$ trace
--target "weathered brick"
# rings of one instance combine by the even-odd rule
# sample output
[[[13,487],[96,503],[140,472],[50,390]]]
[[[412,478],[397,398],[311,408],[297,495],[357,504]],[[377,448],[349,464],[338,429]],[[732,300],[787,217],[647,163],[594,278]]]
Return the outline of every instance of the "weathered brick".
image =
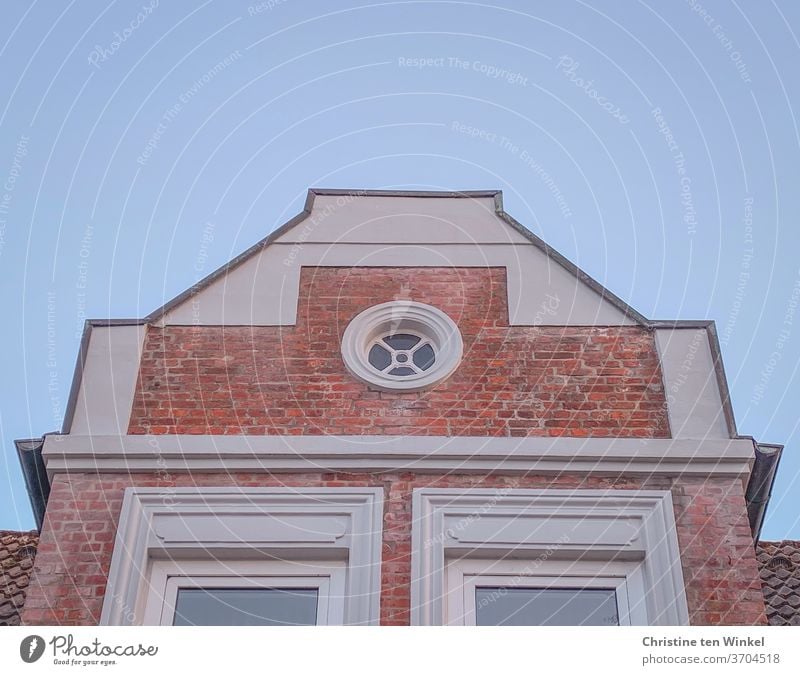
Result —
[[[472,436],[670,437],[659,358],[651,331],[641,327],[511,327],[508,322],[505,270],[498,268],[304,268],[301,272],[297,325],[289,327],[148,326],[128,433],[137,434],[384,434]],[[381,623],[403,626],[410,621],[411,491],[417,487],[671,489],[692,624],[757,624],[765,621],[741,484],[733,480],[560,476],[369,474],[316,473],[274,475],[264,473],[71,475],[55,477],[23,620],[31,624],[91,625],[99,620],[124,488],[128,486],[378,486],[386,494],[383,539]],[[372,391],[345,370],[339,350],[341,335],[351,319],[368,306],[400,298],[436,305],[457,321],[465,341],[465,359],[452,377],[430,391],[410,394]]]
[[[159,434],[398,434],[451,435],[668,437],[669,431],[660,367],[652,333],[641,327],[509,327],[504,268],[303,268],[296,327],[148,327],[129,432]],[[434,305],[446,311],[458,324],[465,340],[465,357],[456,374],[433,390],[418,394],[374,392],[347,373],[340,355],[340,337],[350,320],[368,306],[402,297]]]
[[[765,624],[766,618],[758,581],[758,571],[746,517],[741,483],[733,479],[716,480],[617,477],[473,475],[424,475],[408,472],[358,474],[310,473],[274,476],[258,473],[175,475],[169,484],[179,487],[204,486],[326,486],[330,487],[363,486],[383,487],[385,496],[382,576],[381,623],[385,625],[408,625],[410,618],[411,492],[416,487],[501,488],[672,489],[677,531],[692,625]],[[67,525],[77,525],[76,531],[113,533],[117,526],[125,486],[165,486],[154,474],[124,474],[96,476],[54,476],[52,494],[64,504],[62,511],[47,514],[22,620],[28,624],[85,625],[98,623],[105,591],[102,585],[108,574],[113,548],[110,538],[87,546],[72,547],[61,539]],[[92,492],[94,499],[105,500],[106,508],[91,510],[83,509],[84,492]],[[708,500],[710,493],[720,497],[713,507]]]

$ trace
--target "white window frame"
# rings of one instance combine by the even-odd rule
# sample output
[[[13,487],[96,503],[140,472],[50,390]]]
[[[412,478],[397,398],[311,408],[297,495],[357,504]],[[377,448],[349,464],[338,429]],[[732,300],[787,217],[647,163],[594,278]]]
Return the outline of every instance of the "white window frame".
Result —
[[[378,390],[393,392],[397,391],[416,392],[435,386],[449,377],[458,368],[463,356],[463,339],[456,323],[440,309],[423,303],[402,300],[386,302],[367,308],[351,320],[344,332],[341,344],[341,352],[344,363],[350,373],[355,377]],[[369,351],[372,345],[387,334],[410,333],[431,344],[435,354],[435,361],[427,370],[404,376],[394,375],[379,371],[369,362]]]
[[[644,583],[640,565],[625,563],[598,563],[587,561],[576,561],[566,566],[560,562],[539,562],[534,567],[524,561],[516,560],[482,560],[464,559],[447,561],[445,575],[446,590],[445,621],[447,625],[476,626],[476,588],[483,586],[494,586],[518,588],[586,589],[595,588],[615,591],[619,625],[647,625],[647,615],[645,605],[632,599],[644,596]]]
[[[583,563],[596,565],[594,570],[584,576],[604,577],[613,564],[624,568],[632,622],[648,625],[688,625],[689,618],[670,491],[647,490],[489,489],[420,488],[413,491],[412,540],[411,625],[444,625],[449,622],[447,569],[451,561],[472,558],[496,561],[516,560],[533,570],[548,569],[548,576],[564,580]]]
[[[213,571],[199,576],[224,576],[232,561],[240,561],[268,575],[278,562],[286,563],[292,571],[280,573],[289,577],[304,576],[310,569],[343,565],[345,575],[341,615],[328,615],[346,625],[378,625],[380,618],[381,563],[383,512],[383,489],[377,487],[295,488],[126,488],[100,621],[101,625],[143,625],[153,582],[153,571],[160,573],[162,560],[185,567],[190,563],[211,565]],[[166,589],[156,586],[156,592],[164,593]]]
[[[151,566],[150,585],[145,605],[143,621],[144,625],[173,625],[178,592],[182,589],[226,588],[314,588],[318,591],[317,602],[316,625],[342,625],[344,621],[344,607],[346,564],[341,561],[333,561],[316,565],[303,565],[274,561],[160,561],[154,561]]]

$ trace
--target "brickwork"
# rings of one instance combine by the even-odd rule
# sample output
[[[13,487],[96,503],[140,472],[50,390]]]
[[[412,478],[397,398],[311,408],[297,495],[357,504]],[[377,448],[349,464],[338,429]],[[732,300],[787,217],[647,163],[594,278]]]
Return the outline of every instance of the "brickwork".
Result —
[[[672,489],[691,623],[698,625],[764,624],[766,619],[754,551],[749,534],[741,485],[733,480],[711,480],[687,479],[673,484],[667,479],[630,479],[521,476],[489,476],[393,474],[333,474],[313,473],[271,477],[261,474],[155,476],[151,475],[56,476],[23,616],[24,624],[95,625],[99,620],[125,486],[156,486],[167,490],[175,486],[380,486],[385,492],[382,573],[381,622],[385,625],[408,625],[409,619],[411,492],[415,487],[558,488]]]
[[[303,268],[296,327],[148,327],[129,433],[236,434],[389,434],[416,435],[669,437],[661,370],[652,332],[640,327],[508,327],[505,268]],[[348,322],[368,306],[396,299],[407,299],[435,305],[457,321],[465,342],[465,358],[453,377],[432,390],[418,394],[377,392],[351,377],[340,356],[340,338]]]
[[[130,434],[272,434],[625,437],[666,438],[670,435],[661,370],[653,333],[643,327],[585,327],[509,326],[505,268],[304,268],[301,273],[297,324],[290,327],[148,326],[129,428]],[[130,486],[339,486],[380,486],[385,492],[381,608],[382,624],[409,624],[411,492],[416,487],[671,489],[691,618],[693,624],[762,624],[766,618],[741,484],[733,479],[604,478],[396,473],[344,474],[314,473],[273,476],[265,473],[171,475],[159,474],[55,476],[23,620],[30,624],[91,625],[99,620],[124,488]],[[465,343],[464,361],[449,380],[428,391],[413,394],[377,392],[348,374],[340,356],[340,338],[351,318],[373,304],[400,299],[429,303],[448,313],[458,324]]]
[[[688,603],[693,612],[692,623],[700,625],[754,625],[767,623],[757,562],[746,510],[743,488],[737,481],[714,480],[710,481],[690,481],[673,490],[679,543]]]

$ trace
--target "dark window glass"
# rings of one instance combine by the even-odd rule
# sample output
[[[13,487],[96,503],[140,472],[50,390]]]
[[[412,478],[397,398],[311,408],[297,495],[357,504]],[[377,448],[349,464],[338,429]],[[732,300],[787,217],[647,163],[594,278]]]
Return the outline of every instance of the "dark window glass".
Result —
[[[267,626],[290,625],[316,625],[318,589],[179,589],[177,597],[173,626],[195,625],[202,626]]]
[[[408,367],[397,367],[388,372],[390,375],[403,376],[412,375],[416,372],[412,368]]]
[[[615,591],[603,589],[551,589],[488,587],[477,587],[476,592],[476,624],[488,626],[592,626],[619,625],[619,620]]]
[[[435,363],[435,355],[433,347],[429,344],[424,344],[412,352],[412,350],[423,342],[420,337],[409,334],[399,333],[382,338],[381,343],[372,345],[368,354],[368,360],[371,365],[378,370],[394,376],[409,376],[428,369]],[[386,370],[393,365],[392,370]]]
[[[431,344],[426,344],[413,353],[413,361],[420,369],[425,370],[429,369],[433,364],[435,360],[435,354]]]
[[[384,337],[383,341],[395,350],[406,350],[410,349],[417,344],[421,339],[417,336],[406,334],[395,334],[395,335]]]
[[[389,351],[378,344],[372,346],[368,355],[369,362],[372,366],[381,371],[388,367],[391,363],[391,356]]]

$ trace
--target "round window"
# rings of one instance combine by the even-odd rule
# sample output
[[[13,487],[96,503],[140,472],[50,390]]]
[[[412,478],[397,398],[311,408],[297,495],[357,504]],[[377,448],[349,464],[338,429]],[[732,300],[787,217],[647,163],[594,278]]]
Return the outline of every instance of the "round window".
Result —
[[[353,375],[379,389],[391,390],[418,391],[437,384],[449,376],[459,364],[463,350],[463,341],[456,325],[447,315],[432,306],[414,302],[398,301],[377,305],[366,310],[354,318],[345,330],[342,342],[342,353],[345,364]]]

